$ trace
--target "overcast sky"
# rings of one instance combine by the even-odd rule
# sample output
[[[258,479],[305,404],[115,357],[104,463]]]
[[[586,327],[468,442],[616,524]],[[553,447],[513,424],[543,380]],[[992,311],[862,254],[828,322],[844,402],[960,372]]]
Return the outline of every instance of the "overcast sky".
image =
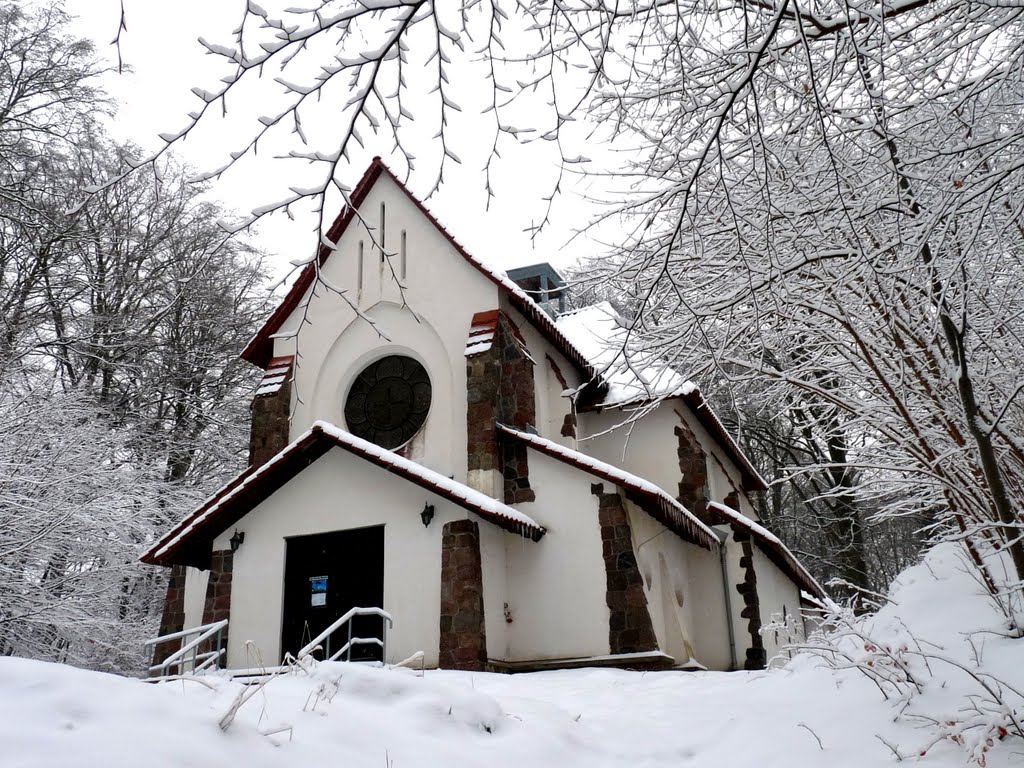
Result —
[[[155,3],[150,0],[124,0],[128,27],[121,40],[122,57],[133,72],[109,77],[105,87],[121,106],[111,129],[117,139],[129,140],[151,151],[159,146],[158,133],[179,130],[187,121],[186,114],[202,103],[189,91],[195,86],[213,89],[222,73],[217,58],[207,55],[196,39],[201,35],[214,42],[230,43],[230,32],[240,19],[246,0],[177,0],[173,4]],[[486,213],[480,154],[467,153],[465,166],[451,169],[451,179],[426,204],[473,254],[503,268],[546,260],[561,268],[597,247],[583,239],[565,247],[574,227],[580,226],[589,214],[572,192],[555,201],[553,225],[532,244],[525,230],[543,217],[546,205],[540,197],[557,172],[549,153],[527,149],[508,152],[496,171],[498,198]],[[229,207],[244,212],[285,196],[287,187],[301,183],[285,162],[274,160],[268,153],[229,172],[216,185],[214,195]],[[280,215],[260,225],[257,243],[275,254],[275,272],[283,273],[289,260],[306,256],[315,243],[310,234],[312,219],[291,221]],[[100,53],[114,58],[116,50],[109,44],[117,32],[120,9],[119,0],[66,0],[67,9],[78,17],[79,33],[95,40]],[[230,124],[189,138],[177,149],[180,156],[201,171],[223,166],[231,137]],[[367,151],[347,170],[345,181],[354,186],[369,159],[377,153],[387,161],[395,149],[386,138],[368,141]],[[410,180],[413,193],[424,194],[433,179],[425,173]],[[267,81],[263,87],[276,90],[277,86]]]

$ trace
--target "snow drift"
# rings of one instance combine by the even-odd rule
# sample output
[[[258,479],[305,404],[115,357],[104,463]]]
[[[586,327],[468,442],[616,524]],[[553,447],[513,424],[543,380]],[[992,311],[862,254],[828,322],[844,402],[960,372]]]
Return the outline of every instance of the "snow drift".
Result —
[[[954,545],[941,545],[895,582],[889,604],[874,616],[837,628],[832,645],[800,653],[775,669],[758,673],[639,673],[615,670],[582,670],[515,675],[385,669],[344,664],[320,664],[275,678],[244,703],[224,731],[218,726],[244,687],[218,674],[157,684],[15,658],[0,659],[0,741],[4,768],[147,765],[152,768],[303,765],[492,767],[721,766],[866,768],[891,765],[900,758],[925,766],[962,766],[969,762],[998,767],[1019,764],[1024,743],[1014,729],[1024,710],[1024,640],[1007,635],[1007,618],[984,592]]]

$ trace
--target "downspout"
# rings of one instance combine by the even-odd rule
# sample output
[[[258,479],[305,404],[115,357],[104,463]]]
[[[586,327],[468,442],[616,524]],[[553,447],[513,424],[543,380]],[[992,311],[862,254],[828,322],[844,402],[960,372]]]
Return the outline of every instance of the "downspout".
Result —
[[[731,666],[730,670],[737,670],[738,666],[731,596],[729,588],[727,564],[727,554],[726,543],[729,535],[714,528],[710,528],[719,539],[719,556],[726,612]]]

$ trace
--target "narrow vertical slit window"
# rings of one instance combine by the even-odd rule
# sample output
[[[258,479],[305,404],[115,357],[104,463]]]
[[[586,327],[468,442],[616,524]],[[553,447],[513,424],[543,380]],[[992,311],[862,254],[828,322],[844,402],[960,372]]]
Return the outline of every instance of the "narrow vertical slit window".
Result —
[[[364,255],[364,245],[363,241],[359,241],[358,248],[357,273],[357,290],[361,291],[363,287],[363,277]]]
[[[400,271],[401,279],[405,279],[407,275],[407,240],[406,231],[402,229],[400,244]]]
[[[385,256],[385,217],[386,213],[385,208],[385,202],[380,202],[379,241],[381,262],[383,263]]]

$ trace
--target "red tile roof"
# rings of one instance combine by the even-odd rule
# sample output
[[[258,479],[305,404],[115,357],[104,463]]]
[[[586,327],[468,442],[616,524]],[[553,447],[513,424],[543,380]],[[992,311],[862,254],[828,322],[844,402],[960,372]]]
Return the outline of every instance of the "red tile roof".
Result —
[[[286,382],[291,380],[294,361],[294,356],[283,356],[274,358],[269,363],[263,376],[256,389],[254,397],[262,397],[277,393]]]
[[[566,338],[546,312],[523,291],[504,275],[495,272],[469,254],[439,222],[433,215],[386,166],[379,157],[375,157],[359,182],[349,195],[350,205],[344,207],[326,234],[326,239],[336,244],[355,216],[355,211],[365,200],[376,181],[384,174],[388,176],[463,258],[504,292],[511,304],[557,349],[576,367],[586,380],[595,379],[597,374],[583,354]],[[242,352],[242,358],[262,368],[268,365],[273,355],[273,335],[278,332],[284,322],[300,304],[307,290],[313,285],[319,270],[334,251],[322,244],[316,259],[305,266],[286,296]]]
[[[537,542],[547,531],[527,515],[458,482],[435,472],[393,452],[384,449],[325,422],[316,422],[309,430],[262,466],[249,468],[227,484],[165,535],[142,556],[142,562],[161,565],[182,564],[206,567],[213,540],[256,506],[332,448],[338,447],[454,503],[504,529]]]
[[[825,591],[804,567],[795,556],[777,537],[762,526],[731,507],[717,502],[711,502],[708,507],[709,512],[719,517],[722,522],[742,529],[751,535],[754,542],[765,555],[802,590],[817,598],[827,598]]]
[[[504,425],[498,425],[497,429],[500,436],[517,441],[556,459],[616,485],[625,491],[627,497],[667,528],[685,540],[714,552],[719,546],[719,540],[712,530],[702,523],[689,511],[662,489],[646,480],[575,450],[566,447],[535,434],[519,431]]]
[[[471,321],[470,331],[467,340],[465,356],[470,357],[480,354],[490,349],[500,316],[504,318],[513,338],[521,353],[529,360],[534,362],[519,328],[511,318],[499,309],[483,312],[479,312],[474,315]]]

